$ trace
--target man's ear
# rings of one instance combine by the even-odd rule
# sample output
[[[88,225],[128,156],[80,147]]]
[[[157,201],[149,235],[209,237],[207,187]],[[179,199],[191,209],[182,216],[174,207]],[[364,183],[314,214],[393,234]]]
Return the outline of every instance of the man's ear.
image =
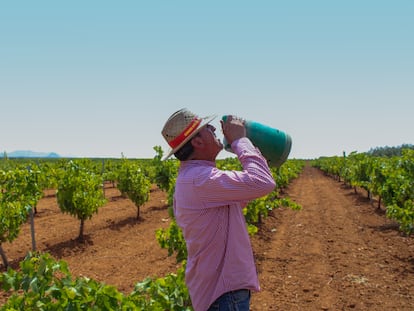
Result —
[[[199,136],[198,135],[193,138],[192,137],[191,143],[193,147],[198,149],[204,145],[204,143],[203,139]]]

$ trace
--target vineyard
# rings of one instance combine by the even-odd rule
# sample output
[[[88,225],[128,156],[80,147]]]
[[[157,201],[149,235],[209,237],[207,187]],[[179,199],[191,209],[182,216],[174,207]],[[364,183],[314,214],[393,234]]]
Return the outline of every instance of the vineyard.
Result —
[[[0,171],[2,215],[1,246],[3,275],[0,279],[3,290],[1,301],[7,308],[38,310],[94,309],[153,310],[192,310],[182,277],[186,247],[169,209],[177,166],[175,160],[161,162],[162,152],[156,147],[157,156],[152,160],[57,160],[53,163],[45,162],[3,161]],[[263,291],[253,295],[252,310],[384,310],[381,306],[388,306],[387,310],[410,310],[414,302],[412,276],[414,272],[413,243],[410,236],[413,223],[411,214],[412,210],[413,188],[412,154],[407,153],[397,159],[390,159],[378,166],[363,164],[369,160],[359,155],[352,155],[346,158],[322,158],[312,164],[325,171],[326,176],[319,170],[298,160],[289,160],[278,170],[273,171],[278,187],[271,195],[251,203],[245,211],[257,261]],[[373,172],[387,173],[399,169],[400,183],[397,188],[392,188],[389,176],[386,191],[380,192],[372,183],[379,180]],[[224,168],[239,169],[238,162],[228,158],[218,164]],[[26,255],[34,249],[40,251],[25,259]],[[360,173],[361,168],[368,168],[366,177]],[[397,196],[397,190],[404,187],[403,196]],[[5,272],[5,265],[9,265],[9,272]],[[336,173],[334,166],[340,167]]]

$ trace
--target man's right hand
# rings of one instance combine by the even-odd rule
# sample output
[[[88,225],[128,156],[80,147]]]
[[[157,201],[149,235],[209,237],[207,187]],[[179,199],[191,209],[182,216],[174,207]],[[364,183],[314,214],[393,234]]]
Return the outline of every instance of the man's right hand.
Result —
[[[244,125],[244,121],[241,119],[231,115],[228,115],[225,123],[223,120],[220,120],[222,128],[223,134],[227,141],[230,145],[236,140],[243,137],[246,137],[246,130]]]

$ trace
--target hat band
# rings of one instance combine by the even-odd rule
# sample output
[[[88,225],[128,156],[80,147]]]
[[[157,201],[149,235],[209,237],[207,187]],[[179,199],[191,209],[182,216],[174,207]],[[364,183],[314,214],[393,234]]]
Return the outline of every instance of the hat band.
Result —
[[[181,144],[187,137],[197,129],[202,120],[198,118],[194,118],[190,123],[183,131],[181,134],[169,142],[170,147],[175,148]]]

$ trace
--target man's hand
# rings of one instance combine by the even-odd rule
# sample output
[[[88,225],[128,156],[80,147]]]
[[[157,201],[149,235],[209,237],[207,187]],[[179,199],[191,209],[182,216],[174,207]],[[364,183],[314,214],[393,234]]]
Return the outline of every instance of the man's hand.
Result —
[[[225,123],[223,120],[220,121],[221,123],[223,134],[230,145],[236,140],[242,137],[246,137],[246,131],[243,120],[238,118],[234,116],[228,115]]]

